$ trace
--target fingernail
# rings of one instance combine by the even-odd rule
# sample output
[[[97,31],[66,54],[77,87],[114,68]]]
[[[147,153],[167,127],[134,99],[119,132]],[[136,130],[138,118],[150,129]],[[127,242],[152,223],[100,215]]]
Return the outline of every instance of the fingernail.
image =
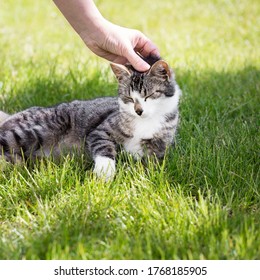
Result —
[[[143,61],[143,63],[139,65],[138,64],[139,67],[135,70],[141,71],[139,72],[144,72],[149,70],[150,69],[150,65]]]

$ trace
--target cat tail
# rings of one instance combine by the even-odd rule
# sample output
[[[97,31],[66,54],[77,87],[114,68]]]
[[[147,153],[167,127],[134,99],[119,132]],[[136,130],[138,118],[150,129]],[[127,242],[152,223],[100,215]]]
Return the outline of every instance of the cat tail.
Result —
[[[6,119],[11,115],[9,115],[2,111],[0,111],[0,124]]]

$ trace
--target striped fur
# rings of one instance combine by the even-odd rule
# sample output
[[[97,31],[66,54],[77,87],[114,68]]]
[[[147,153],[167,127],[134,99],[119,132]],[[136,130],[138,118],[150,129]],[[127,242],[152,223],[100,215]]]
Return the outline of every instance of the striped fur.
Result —
[[[119,82],[118,97],[106,97],[83,101],[73,101],[69,103],[63,103],[50,108],[34,107],[10,116],[0,113],[3,120],[0,125],[0,158],[13,163],[28,159],[33,159],[51,155],[55,157],[75,149],[84,149],[85,153],[91,156],[95,163],[94,171],[99,177],[103,177],[107,180],[113,178],[115,171],[115,162],[117,147],[120,146],[138,158],[146,154],[155,155],[160,158],[164,156],[165,150],[173,142],[178,122],[178,102],[181,91],[175,81],[173,72],[164,61],[158,59],[147,73],[136,72],[132,67],[113,64],[111,66]]]

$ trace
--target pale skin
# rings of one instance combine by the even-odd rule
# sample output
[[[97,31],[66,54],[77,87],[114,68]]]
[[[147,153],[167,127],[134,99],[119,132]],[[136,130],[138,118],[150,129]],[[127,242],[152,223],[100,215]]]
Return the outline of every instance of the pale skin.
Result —
[[[151,55],[159,56],[159,49],[140,31],[119,26],[110,22],[103,17],[92,0],[53,0],[56,5],[74,29],[79,35],[89,49],[95,54],[112,62],[121,64],[130,63],[137,70],[141,72],[147,71],[150,67],[137,53],[141,54],[144,57]]]

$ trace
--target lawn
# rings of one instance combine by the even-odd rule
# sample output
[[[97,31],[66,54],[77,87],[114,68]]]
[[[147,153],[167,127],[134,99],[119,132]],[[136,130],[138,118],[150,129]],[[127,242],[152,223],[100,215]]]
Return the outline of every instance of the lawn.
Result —
[[[183,91],[180,107],[181,121],[175,149],[170,149],[161,164],[149,163],[146,167],[125,154],[118,156],[116,177],[113,182],[105,183],[95,178],[92,173],[92,163],[78,157],[64,158],[59,163],[48,160],[39,161],[33,166],[12,166],[0,175],[0,259],[260,259],[260,225],[259,138],[260,84],[260,3],[256,0],[225,0],[205,1],[185,0],[143,1],[99,0],[97,5],[105,17],[117,24],[141,30],[157,44],[163,57],[174,68],[177,80]],[[15,0],[0,1],[0,110],[13,113],[31,106],[48,106],[65,101],[111,95],[116,95],[117,85],[107,61],[98,58],[87,49],[51,1]]]

